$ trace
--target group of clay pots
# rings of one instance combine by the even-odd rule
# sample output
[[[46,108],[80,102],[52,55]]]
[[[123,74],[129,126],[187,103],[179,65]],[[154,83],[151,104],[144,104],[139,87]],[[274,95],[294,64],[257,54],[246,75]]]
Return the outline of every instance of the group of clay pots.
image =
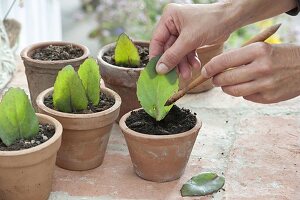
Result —
[[[47,199],[51,191],[55,162],[60,167],[70,170],[88,170],[98,167],[102,164],[113,124],[117,120],[126,140],[134,170],[141,178],[157,182],[164,182],[178,179],[184,171],[202,122],[198,118],[196,125],[190,130],[182,133],[170,135],[149,135],[136,132],[127,127],[125,121],[130,115],[132,110],[139,109],[140,105],[136,96],[136,83],[142,68],[128,68],[111,65],[103,60],[104,53],[114,47],[115,43],[104,46],[100,51],[97,59],[100,66],[101,75],[104,80],[101,84],[101,91],[115,100],[115,104],[107,110],[90,114],[76,114],[59,112],[46,106],[43,101],[48,95],[53,93],[53,85],[59,70],[70,64],[77,70],[79,66],[89,55],[89,50],[81,45],[64,42],[45,42],[29,46],[20,53],[23,60],[33,107],[39,112],[38,117],[41,123],[47,123],[55,126],[56,132],[53,137],[46,142],[30,149],[8,152],[0,152],[0,199]],[[68,60],[48,61],[35,60],[31,57],[35,50],[51,45],[59,45],[63,46],[70,44],[83,49],[83,55],[78,58]],[[203,65],[214,56],[222,52],[223,45],[215,45],[197,49]],[[192,91],[196,93],[213,88],[210,81]],[[149,42],[135,42],[141,46],[149,46]],[[197,76],[201,71],[194,71],[192,76]],[[189,83],[182,80],[179,83],[183,86]],[[181,155],[177,156],[178,149],[182,150]]]

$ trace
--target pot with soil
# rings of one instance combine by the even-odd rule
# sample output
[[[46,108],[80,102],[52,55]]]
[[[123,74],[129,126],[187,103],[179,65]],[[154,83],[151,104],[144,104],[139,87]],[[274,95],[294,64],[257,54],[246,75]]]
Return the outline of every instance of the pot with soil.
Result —
[[[98,55],[98,61],[101,67],[101,74],[107,87],[112,89],[118,93],[121,97],[123,103],[120,110],[120,115],[117,121],[119,121],[120,117],[126,113],[132,110],[141,107],[136,96],[136,83],[140,74],[140,71],[145,67],[149,60],[148,54],[149,42],[143,41],[134,41],[141,59],[141,63],[139,66],[133,67],[128,66],[124,65],[119,66],[115,64],[114,53],[116,43],[109,44],[103,47],[100,51]]]
[[[67,65],[72,65],[77,71],[80,64],[89,56],[89,52],[88,48],[82,45],[77,44],[68,42],[52,41],[50,42],[43,42],[31,45],[22,50],[21,55],[24,65],[31,98],[34,107],[37,111],[37,106],[35,101],[38,94],[44,90],[53,86],[56,77],[59,70],[60,70]]]
[[[120,120],[119,124],[126,140],[134,170],[137,175],[144,179],[156,182],[162,182],[171,181],[179,178],[183,174],[191,152],[201,126],[201,121],[193,114],[189,110],[181,109],[174,105],[173,107],[166,117],[162,121],[157,121],[146,113],[143,109],[137,109],[124,115]]]
[[[95,168],[102,164],[104,157],[111,130],[114,122],[118,116],[121,103],[121,98],[117,93],[110,89],[103,87],[100,88],[99,79],[94,79],[94,75],[99,74],[99,68],[96,61],[90,62],[92,60],[89,57],[79,68],[80,79],[72,67],[68,66],[62,69],[59,73],[53,88],[50,88],[42,92],[37,98],[37,104],[40,113],[44,113],[57,119],[62,124],[63,128],[62,145],[58,153],[57,160],[57,165],[65,169],[74,170],[87,170]],[[68,91],[74,92],[69,99],[60,95],[69,95],[63,93],[66,86]],[[78,95],[83,87],[80,82],[91,84],[83,89],[83,95]],[[79,80],[74,82],[72,75],[70,80],[67,76],[70,72],[74,74],[75,78]],[[72,103],[77,102],[77,108],[74,103],[70,107],[65,105]],[[84,106],[80,108],[81,104],[78,100],[83,101]],[[67,100],[61,103],[61,98]],[[96,102],[92,99],[99,98]],[[94,70],[88,68],[94,66]],[[64,108],[70,108],[70,110],[64,110]],[[93,95],[91,90],[95,90]],[[92,73],[84,73],[83,71]],[[82,68],[87,67],[86,70]]]
[[[129,111],[139,108],[140,104],[136,95],[136,83],[140,74],[140,73],[149,61],[149,41],[134,41],[135,46],[137,47],[141,62],[139,66],[131,67],[127,65],[117,65],[115,61],[115,51],[116,43],[109,44],[103,47],[100,51],[98,55],[98,61],[102,68],[101,73],[107,87],[111,88],[115,91],[121,96],[123,103],[121,107],[120,114],[119,118]],[[213,45],[202,47],[197,50],[197,54],[199,55],[199,60],[200,58],[203,67],[210,59],[219,54],[223,52],[223,44],[219,44],[217,45]],[[205,91],[213,88],[211,79],[192,90],[190,93],[197,93]],[[180,86],[181,88],[190,83],[192,79],[187,81],[180,79]],[[193,79],[200,74],[201,70],[197,71],[193,70]]]
[[[175,69],[164,75],[157,74],[156,69],[156,65],[160,57],[158,56],[151,59],[139,76],[137,84],[137,96],[143,108],[127,113],[121,118],[119,124],[125,138],[129,151],[134,170],[137,175],[144,179],[157,182],[162,182],[171,181],[179,178],[184,171],[194,144],[201,126],[201,122],[187,109],[181,109],[174,105],[166,105],[167,100],[179,89],[179,80]]]
[[[197,53],[199,58],[201,62],[201,66],[203,66],[207,63],[214,57],[222,53],[223,51],[223,43],[221,44],[217,44],[204,46],[197,49]],[[209,79],[209,80],[201,84],[188,92],[189,93],[198,93],[206,91],[211,89],[214,87],[212,83],[212,79]],[[199,76],[201,73],[201,69],[197,70],[193,69],[192,72],[192,78],[189,80],[180,79],[180,88],[184,88],[186,86]]]
[[[0,128],[0,199],[7,200],[16,200],[20,199],[25,200],[47,200],[52,189],[52,181],[57,152],[61,144],[62,126],[57,120],[49,116],[41,114],[35,114],[33,107],[29,108],[30,103],[24,91],[20,93],[21,89],[12,89],[11,91],[13,95],[6,94],[3,98],[0,108],[1,111]],[[4,112],[11,106],[15,107],[16,113],[12,114],[14,112]],[[11,120],[16,119],[20,119],[21,115],[23,120],[16,124],[14,124]],[[12,133],[16,131],[19,138],[14,138]],[[5,128],[4,124],[9,122],[10,125]],[[16,97],[13,101],[10,97]],[[19,104],[12,105],[16,102],[19,102]],[[26,97],[27,102],[23,103]],[[27,105],[25,109],[21,109],[26,105]],[[9,133],[9,137],[5,133]],[[13,127],[18,125],[18,128]]]

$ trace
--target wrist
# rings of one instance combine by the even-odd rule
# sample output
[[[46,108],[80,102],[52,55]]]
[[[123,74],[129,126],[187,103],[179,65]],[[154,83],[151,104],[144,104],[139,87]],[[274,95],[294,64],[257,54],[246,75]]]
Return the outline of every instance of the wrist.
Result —
[[[224,0],[219,3],[224,9],[224,17],[227,18],[226,22],[228,27],[233,31],[234,31],[246,25],[259,21],[270,18],[289,11],[296,7],[297,5],[295,0],[263,0],[265,1],[259,0]]]
[[[217,3],[215,3],[216,9],[220,11],[222,13],[220,19],[220,23],[224,32],[230,35],[233,32],[242,27],[242,24],[240,20],[242,12],[236,5],[236,3],[229,0],[225,0],[227,1],[221,1]]]
[[[299,45],[291,44],[274,44],[273,47],[273,56],[271,57],[278,58],[282,58],[280,59],[279,59],[277,64],[285,68],[298,68],[300,71],[300,47]]]

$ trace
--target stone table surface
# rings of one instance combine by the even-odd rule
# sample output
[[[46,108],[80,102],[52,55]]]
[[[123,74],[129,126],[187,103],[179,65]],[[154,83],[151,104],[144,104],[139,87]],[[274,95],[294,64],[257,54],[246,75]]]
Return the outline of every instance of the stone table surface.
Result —
[[[159,199],[163,200],[184,199],[226,199],[233,200],[248,199],[263,200],[267,199],[278,200],[300,200],[300,97],[277,104],[265,105],[252,103],[239,98],[232,97],[223,93],[219,87],[204,93],[188,95],[177,104],[190,109],[197,114],[198,118],[202,120],[203,126],[200,131],[184,174],[179,180],[166,183],[156,183],[143,180],[134,174],[124,138],[117,124],[114,124],[103,164],[96,169],[82,172],[69,171],[56,167],[54,176],[53,189],[49,200],[99,200],[122,199]],[[183,183],[199,172],[212,171],[224,176],[226,181],[224,190],[206,197],[182,198],[179,191]],[[24,67],[20,65],[18,70],[8,87],[23,87],[28,93],[28,88],[24,71]]]

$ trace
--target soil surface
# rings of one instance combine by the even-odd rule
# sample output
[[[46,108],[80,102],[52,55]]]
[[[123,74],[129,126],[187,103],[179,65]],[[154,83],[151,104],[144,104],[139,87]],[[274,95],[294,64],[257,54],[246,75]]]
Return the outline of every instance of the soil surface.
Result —
[[[138,45],[136,45],[137,48],[139,53],[141,62],[140,66],[135,67],[127,66],[118,66],[120,67],[137,68],[144,68],[147,64],[149,61],[149,47],[142,47]],[[104,61],[108,62],[110,64],[117,66],[115,62],[114,56],[114,52],[115,48],[113,48],[108,51],[104,53],[103,57],[102,57]]]
[[[55,131],[55,127],[51,125],[47,124],[44,125],[42,124],[39,125],[39,130],[38,134],[34,137],[29,139],[22,139],[18,140],[14,143],[11,145],[7,147],[0,139],[0,151],[15,151],[25,149],[29,149],[29,148],[37,146],[47,141],[54,135]]]
[[[33,59],[48,61],[65,60],[67,60],[77,58],[83,55],[84,51],[80,48],[72,45],[58,46],[52,45],[47,46],[47,47],[35,50],[32,56]]]
[[[192,114],[190,110],[182,108],[181,109],[175,105],[174,105],[170,111],[164,119],[160,121],[157,121],[149,115],[143,110],[136,111],[132,111],[130,116],[126,119],[125,124],[131,129],[137,132],[152,135],[168,135],[181,133],[189,130],[193,128],[196,124],[197,119],[196,118],[196,113]]]
[[[75,114],[87,114],[100,112],[108,109],[114,105],[115,103],[115,99],[109,96],[104,93],[100,93],[100,100],[98,105],[96,106],[89,104],[88,108],[85,110],[79,111],[75,111],[71,113]],[[53,99],[52,95],[50,95],[44,99],[44,104],[48,107],[55,110],[54,107],[53,103]]]

